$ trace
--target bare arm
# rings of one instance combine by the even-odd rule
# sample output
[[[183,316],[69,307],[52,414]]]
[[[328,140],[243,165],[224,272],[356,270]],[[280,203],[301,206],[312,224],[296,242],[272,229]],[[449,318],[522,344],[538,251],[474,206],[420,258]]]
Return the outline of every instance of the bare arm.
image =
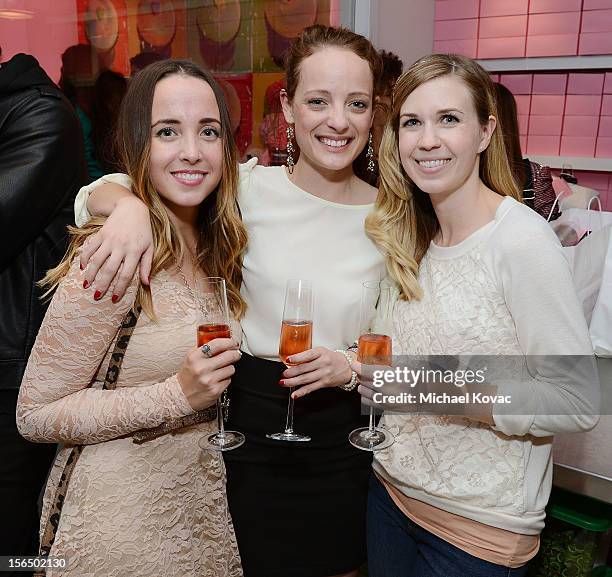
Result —
[[[79,213],[78,205],[81,204],[81,215],[77,214],[77,222],[85,220],[82,215],[109,216],[102,229],[90,238],[81,251],[80,262],[82,268],[86,268],[84,279],[86,286],[90,286],[99,299],[112,287],[113,303],[121,299],[137,267],[142,282],[148,285],[153,253],[153,242],[148,208],[124,186],[99,180],[80,192],[75,207]],[[82,203],[86,201],[86,210],[82,211]]]
[[[117,184],[111,183],[105,183],[91,192],[87,201],[87,209],[92,215],[109,217],[117,206],[120,201],[126,199],[131,199],[136,200],[130,190]]]

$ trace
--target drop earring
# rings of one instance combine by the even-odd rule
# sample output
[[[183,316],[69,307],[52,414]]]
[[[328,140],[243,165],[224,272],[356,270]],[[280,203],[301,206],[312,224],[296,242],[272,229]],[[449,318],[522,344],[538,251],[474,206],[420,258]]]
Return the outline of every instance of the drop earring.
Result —
[[[366,154],[366,159],[368,160],[367,169],[369,172],[373,173],[375,170],[374,152],[372,144],[372,136],[371,132],[369,133],[368,144]]]
[[[287,143],[287,153],[286,164],[289,174],[293,173],[294,166],[295,164],[293,154],[295,150],[293,143],[294,134],[294,130],[292,125],[288,125],[286,129]]]

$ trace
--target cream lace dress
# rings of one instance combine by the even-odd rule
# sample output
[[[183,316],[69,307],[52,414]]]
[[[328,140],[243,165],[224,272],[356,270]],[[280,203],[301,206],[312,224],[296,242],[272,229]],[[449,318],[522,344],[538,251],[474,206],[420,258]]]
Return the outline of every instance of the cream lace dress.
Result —
[[[157,318],[154,322],[141,312],[126,353],[115,391],[101,390],[117,330],[135,295],[135,281],[119,304],[111,304],[110,293],[96,303],[92,289],[82,290],[83,277],[76,261],[54,296],[31,353],[20,392],[17,417],[19,431],[31,441],[86,445],[72,474],[51,555],[67,556],[69,567],[62,577],[240,577],[243,573],[225,494],[225,471],[221,455],[200,450],[198,440],[216,430],[215,422],[199,424],[136,446],[129,435],[138,429],[154,427],[171,418],[193,413],[175,376],[186,354],[195,344],[196,325],[203,320],[203,313],[175,271],[160,271],[152,281],[151,289]],[[46,486],[41,523],[42,531],[67,457],[67,448],[60,449]],[[60,575],[49,569],[47,576]]]

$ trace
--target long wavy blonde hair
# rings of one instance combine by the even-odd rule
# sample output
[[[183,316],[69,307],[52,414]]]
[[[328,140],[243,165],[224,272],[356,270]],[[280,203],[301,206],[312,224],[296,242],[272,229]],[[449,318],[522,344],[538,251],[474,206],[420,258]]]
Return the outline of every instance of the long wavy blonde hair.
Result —
[[[402,166],[398,146],[400,109],[407,97],[417,88],[428,81],[448,75],[455,75],[462,80],[469,89],[479,120],[484,127],[491,115],[497,116],[494,87],[488,73],[474,61],[464,56],[449,54],[433,54],[418,60],[399,78],[394,88],[391,113],[384,131],[379,153],[380,181],[379,193],[373,210],[366,220],[365,231],[384,255],[390,277],[397,283],[402,300],[421,299],[422,290],[418,283],[419,265],[439,229],[439,224],[429,196],[412,182]],[[503,196],[508,195],[522,202],[520,192],[513,178],[501,131],[495,130],[488,147],[480,154],[479,175],[483,183],[490,189]]]
[[[240,294],[242,259],[247,242],[246,230],[242,222],[237,201],[238,179],[237,152],[233,138],[228,109],[222,91],[212,76],[191,61],[183,60],[165,60],[150,65],[132,80],[121,107],[118,122],[117,140],[122,166],[133,182],[132,191],[149,209],[154,245],[154,252],[151,272],[152,276],[168,265],[181,261],[186,248],[181,236],[168,216],[167,210],[153,184],[150,172],[151,114],[155,87],[161,79],[176,74],[191,76],[205,81],[213,90],[220,112],[223,153],[222,177],[217,187],[201,204],[198,215],[198,264],[207,275],[223,277],[226,281],[229,305],[235,317],[240,318],[246,310],[246,305]],[[67,273],[82,243],[103,224],[104,218],[92,220],[82,229],[70,228],[71,240],[66,256],[57,267],[49,271],[41,283],[50,293]],[[148,317],[155,318],[149,286],[140,284],[134,306],[141,305]]]

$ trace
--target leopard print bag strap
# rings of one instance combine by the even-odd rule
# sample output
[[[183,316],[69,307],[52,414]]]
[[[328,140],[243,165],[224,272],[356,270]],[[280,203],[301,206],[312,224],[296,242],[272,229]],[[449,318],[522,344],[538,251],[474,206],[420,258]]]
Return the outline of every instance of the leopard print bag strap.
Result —
[[[48,556],[54,542],[69,481],[77,461],[83,449],[83,445],[77,445],[71,448],[58,485],[56,491],[41,539],[39,552],[40,556]],[[130,309],[125,316],[119,329],[118,334],[106,374],[103,390],[114,390],[120,371],[124,356],[142,308],[139,306],[134,309]],[[44,569],[34,573],[34,577],[45,577]]]

